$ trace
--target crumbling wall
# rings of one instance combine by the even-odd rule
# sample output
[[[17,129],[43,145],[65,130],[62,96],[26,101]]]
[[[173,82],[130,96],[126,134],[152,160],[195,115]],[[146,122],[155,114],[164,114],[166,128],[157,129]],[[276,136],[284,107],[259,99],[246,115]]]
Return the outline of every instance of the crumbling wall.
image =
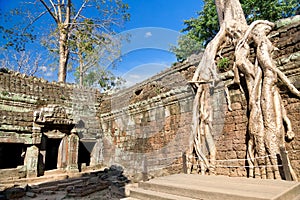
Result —
[[[193,63],[177,64],[175,68],[171,68],[144,82],[105,98],[103,100],[100,107],[100,117],[103,134],[103,143],[104,163],[109,164],[119,164],[123,166],[129,174],[135,174],[137,179],[141,178],[143,173],[147,173],[151,176],[158,176],[157,173],[179,173],[182,169],[182,154],[188,149],[191,144],[190,137],[192,115],[191,117],[193,94],[192,89],[188,83],[186,77],[177,69],[182,68],[186,69],[192,67]]]
[[[49,82],[35,77],[31,77],[10,71],[8,73],[0,72],[0,112],[2,117],[0,119],[0,130],[1,138],[0,142],[32,143],[30,140],[32,131],[33,121],[33,112],[48,105],[60,105],[65,108],[69,118],[73,120],[76,125],[82,119],[82,123],[78,124],[78,128],[84,128],[85,133],[83,136],[87,138],[95,138],[99,129],[99,124],[94,120],[89,119],[92,116],[97,117],[98,100],[100,97],[100,93],[95,89],[82,88],[74,85],[62,84],[54,82]],[[8,133],[10,137],[5,137]]]
[[[201,57],[194,56],[182,63],[178,63],[169,69],[138,85],[121,92],[115,96],[107,97],[100,107],[100,116],[102,129],[104,134],[104,159],[106,163],[119,163],[134,172],[147,172],[152,176],[163,173],[173,173],[182,172],[184,167],[181,156],[193,143],[191,136],[192,109],[194,94],[188,82],[192,77],[195,69]],[[213,131],[217,153],[216,170],[217,174],[233,176],[247,176],[248,165],[246,159],[247,141],[247,124],[248,120],[246,95],[240,89],[238,85],[231,85],[229,89],[232,111],[228,110],[227,104],[224,94],[224,84],[218,84],[213,89],[213,108],[214,112]],[[284,20],[277,23],[277,28],[271,34],[271,39],[278,50],[274,52],[273,56],[279,67],[289,78],[294,85],[299,88],[300,58],[300,44],[299,40],[300,23],[296,16],[293,20]],[[299,165],[300,160],[299,131],[300,101],[292,96],[285,88],[281,86],[281,93],[284,100],[288,115],[292,122],[296,136],[294,140],[287,144],[287,151],[296,172],[300,177]],[[227,71],[233,66],[233,49],[229,47],[221,52],[222,56],[228,58],[229,65],[225,68],[220,69],[221,76],[227,84],[234,76]],[[175,145],[169,145],[171,141],[175,141]],[[183,86],[190,89],[182,90]],[[203,147],[204,153],[209,154]]]
[[[51,83],[42,79],[31,77],[11,71],[2,70],[0,73],[0,163],[1,178],[18,178],[26,176],[33,176],[42,175],[45,168],[42,163],[45,163],[46,149],[52,151],[47,145],[46,139],[52,138],[60,140],[66,135],[71,135],[71,129],[76,128],[76,132],[82,144],[89,142],[90,147],[96,143],[96,139],[100,134],[100,126],[97,120],[98,104],[101,95],[97,90],[78,87],[74,85],[61,84],[54,82]],[[15,158],[16,162],[9,162],[10,158]],[[85,145],[80,145],[84,148],[92,148]],[[53,168],[60,164],[53,163]],[[44,118],[41,122],[38,118]],[[47,113],[53,116],[46,116]]]
[[[52,110],[54,104],[60,109],[65,110],[67,121],[75,127],[81,143],[73,148],[78,148],[79,154],[77,162],[89,164],[93,166],[101,164],[108,166],[115,164],[122,165],[128,175],[134,175],[130,178],[135,180],[172,173],[178,173],[183,171],[185,158],[184,154],[193,143],[192,130],[192,110],[194,95],[193,90],[189,83],[200,60],[200,56],[193,56],[183,63],[179,63],[151,78],[130,88],[120,91],[113,95],[105,95],[96,90],[77,87],[73,85],[50,83],[44,80],[33,77],[29,77],[13,72],[5,73],[0,71],[0,158],[1,156],[1,144],[19,144],[23,146],[17,156],[22,160],[37,160],[27,157],[31,154],[43,153],[43,140],[36,135],[35,128],[41,125],[45,134],[55,138],[61,133],[59,129],[60,125],[46,124],[34,118],[35,113],[42,113],[43,108]],[[213,109],[214,113],[213,126],[213,132],[217,153],[216,170],[217,174],[233,176],[247,176],[246,149],[247,145],[247,105],[245,95],[236,84],[229,87],[229,92],[233,110],[229,112],[224,94],[224,85],[220,84],[213,88]],[[283,20],[284,26],[280,26],[271,33],[274,44],[280,51],[275,51],[273,57],[277,60],[279,68],[285,73],[296,87],[300,88],[299,76],[300,72],[300,45],[299,38],[300,25],[299,21],[288,24]],[[281,94],[284,100],[288,115],[292,122],[296,136],[293,142],[287,144],[287,150],[292,164],[298,176],[300,176],[300,102],[283,87],[281,87]],[[15,170],[0,171],[0,174],[11,174],[11,178],[20,174],[25,177],[24,167],[16,167]],[[233,49],[229,48],[224,49],[221,53],[223,57],[228,57],[231,64]],[[221,74],[225,82],[231,80],[232,75],[222,68]],[[26,153],[26,149],[34,149],[30,152]],[[86,159],[90,156],[90,161]]]

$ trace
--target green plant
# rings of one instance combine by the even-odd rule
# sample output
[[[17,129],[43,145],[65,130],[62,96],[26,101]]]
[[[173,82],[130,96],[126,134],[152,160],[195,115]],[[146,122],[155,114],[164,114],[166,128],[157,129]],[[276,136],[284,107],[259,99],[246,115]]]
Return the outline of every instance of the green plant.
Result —
[[[9,92],[5,91],[2,91],[2,95],[5,96],[9,95]]]
[[[229,63],[230,63],[228,58],[226,57],[224,57],[219,60],[218,61],[217,66],[220,71],[223,71],[229,68]]]
[[[46,105],[46,101],[41,99],[37,99],[36,103],[34,103],[38,106],[41,106]]]
[[[157,95],[161,94],[161,92],[162,92],[160,88],[157,87],[155,90]]]

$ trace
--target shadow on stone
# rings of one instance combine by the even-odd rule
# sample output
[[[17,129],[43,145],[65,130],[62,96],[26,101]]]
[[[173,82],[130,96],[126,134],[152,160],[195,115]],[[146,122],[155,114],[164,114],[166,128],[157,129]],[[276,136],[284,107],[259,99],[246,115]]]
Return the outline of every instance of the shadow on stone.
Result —
[[[23,182],[23,184],[18,184],[17,180],[14,184],[7,185],[5,186],[1,184],[0,193],[0,200],[17,199],[27,200],[32,199],[51,199],[55,197],[55,199],[99,199],[100,197],[104,200],[116,200],[125,197],[125,188],[126,184],[130,183],[127,177],[123,175],[123,167],[115,165],[112,166],[103,170],[93,171],[84,173],[72,174],[68,174],[65,179],[59,180],[55,178],[56,174],[49,178],[49,181],[42,182],[29,184]]]

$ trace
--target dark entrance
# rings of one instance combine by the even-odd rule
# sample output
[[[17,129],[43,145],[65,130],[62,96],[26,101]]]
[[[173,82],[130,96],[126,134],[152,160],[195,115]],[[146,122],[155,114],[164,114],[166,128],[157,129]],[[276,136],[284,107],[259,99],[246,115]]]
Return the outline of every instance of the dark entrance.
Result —
[[[87,167],[88,166],[90,165],[90,156],[93,148],[95,144],[95,142],[84,142],[80,141],[79,143],[78,158],[79,170],[81,170],[81,164],[84,163],[85,163]]]
[[[46,148],[45,165],[45,170],[48,170],[57,169],[57,164],[58,150],[61,140],[62,139],[55,139],[49,138],[47,139]]]
[[[15,168],[20,165],[24,165],[24,159],[26,148],[24,144],[16,143],[0,143],[0,169]]]

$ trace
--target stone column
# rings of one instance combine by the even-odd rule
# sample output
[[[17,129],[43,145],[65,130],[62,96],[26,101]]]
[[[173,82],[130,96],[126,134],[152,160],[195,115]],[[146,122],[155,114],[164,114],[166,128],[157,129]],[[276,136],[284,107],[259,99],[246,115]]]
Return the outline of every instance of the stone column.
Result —
[[[24,164],[26,167],[27,175],[26,173],[27,178],[33,177],[37,177],[38,173],[38,164],[39,150],[37,146],[33,145],[29,147],[27,147],[25,158],[24,160]]]
[[[78,136],[74,130],[72,130],[70,135],[66,135],[62,140],[59,146],[58,152],[57,167],[59,169],[66,169],[69,171],[78,171],[78,156],[79,142],[79,138]]]
[[[47,138],[44,136],[42,136],[39,152],[38,170],[38,175],[44,175],[46,160],[45,161],[46,157],[46,148]]]
[[[57,169],[64,169],[66,168],[68,163],[67,164],[68,156],[68,150],[69,144],[68,135],[65,135],[62,139],[59,146],[58,150],[57,165]]]
[[[68,137],[69,142],[68,155],[68,161],[67,170],[70,171],[78,171],[78,158],[79,142],[79,138],[75,131],[72,130],[71,136],[70,134]]]

